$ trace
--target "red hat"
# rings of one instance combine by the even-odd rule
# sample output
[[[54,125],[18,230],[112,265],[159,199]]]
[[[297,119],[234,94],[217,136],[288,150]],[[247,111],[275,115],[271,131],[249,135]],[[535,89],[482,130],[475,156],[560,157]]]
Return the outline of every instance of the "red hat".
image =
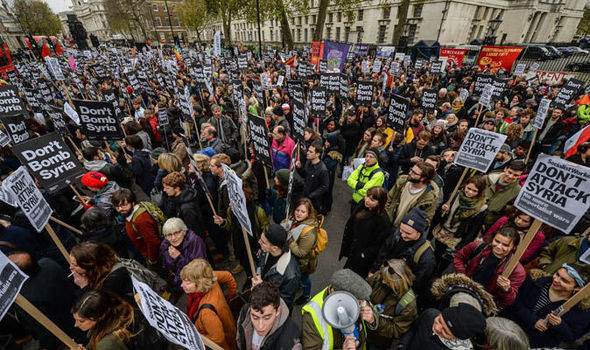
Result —
[[[129,86],[127,86],[126,89],[128,94],[131,94],[133,92],[133,88]]]
[[[85,186],[95,188],[102,188],[107,185],[108,181],[108,178],[103,174],[99,172],[94,171],[90,171],[83,175],[81,179],[81,183]]]

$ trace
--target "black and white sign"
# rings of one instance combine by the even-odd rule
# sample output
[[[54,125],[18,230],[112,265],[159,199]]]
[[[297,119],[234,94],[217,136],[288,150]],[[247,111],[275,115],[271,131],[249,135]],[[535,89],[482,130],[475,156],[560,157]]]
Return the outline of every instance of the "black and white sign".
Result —
[[[465,104],[465,102],[469,95],[469,90],[465,88],[462,88],[460,92],[459,96]]]
[[[169,120],[168,115],[167,108],[159,108],[158,111],[158,125],[160,126],[164,126],[169,125]]]
[[[241,226],[247,231],[249,235],[253,237],[251,225],[247,210],[246,200],[243,191],[241,178],[228,166],[222,163],[223,168],[227,185],[228,194],[231,205],[231,210],[237,218]]]
[[[291,81],[288,85],[290,96],[293,100],[302,104],[304,103],[304,89],[300,85],[292,84]]]
[[[382,60],[375,60],[373,64],[372,72],[375,73],[380,73],[381,71],[382,64]]]
[[[478,74],[476,76],[474,90],[473,94],[480,97],[484,89],[487,84],[492,84],[493,79],[493,75]]]
[[[443,69],[443,62],[441,61],[433,61],[431,64],[430,69],[430,73],[433,75],[439,75],[442,73]]]
[[[590,207],[590,168],[579,165],[545,154],[540,154],[514,204],[517,208],[531,216],[566,233],[570,233],[580,219]]]
[[[248,114],[250,133],[250,137],[253,142],[254,149],[255,153],[257,159],[267,166],[272,168],[271,147],[271,143],[268,136],[268,130],[264,119],[252,114]]]
[[[25,281],[27,280],[28,276],[21,271],[6,255],[0,251],[0,321],[4,317],[18,295]]]
[[[536,72],[536,71],[539,67],[540,66],[539,63],[535,62],[533,62],[529,68],[529,72]]]
[[[339,76],[339,81],[340,85],[339,94],[341,98],[347,98],[348,96],[348,89],[349,87],[348,82],[348,78],[346,74],[341,73]]]
[[[399,95],[393,94],[391,98],[390,104],[388,108],[387,120],[394,130],[403,134],[405,122],[407,118],[407,114],[409,106],[409,101],[405,98]]]
[[[329,73],[329,78],[328,91],[330,95],[337,96],[340,94],[340,73]]]
[[[565,109],[568,104],[570,104],[571,100],[577,98],[585,85],[581,80],[573,79],[568,80],[566,84],[562,87],[558,94],[553,101],[553,105]]]
[[[491,95],[492,100],[496,101],[501,99],[504,95],[504,92],[508,83],[510,79],[506,78],[494,77],[494,78],[491,83],[494,88],[492,92],[492,97]]]
[[[328,64],[327,60],[320,60],[319,65],[319,72],[322,73],[327,73],[328,71]]]
[[[310,93],[311,111],[312,115],[319,116],[324,116],[326,108],[327,100],[327,93],[325,89],[321,87],[316,86],[311,89]]]
[[[297,101],[294,101],[292,108],[293,128],[293,136],[297,141],[304,142],[304,132],[307,125],[307,120],[305,112],[304,104]]]
[[[422,67],[424,63],[424,60],[422,59],[418,59],[415,61],[414,68],[416,70],[420,70]]]
[[[363,60],[361,64],[361,72],[364,73],[369,73],[369,61],[365,60]]]
[[[121,115],[121,111],[119,107],[119,102],[117,97],[112,89],[107,89],[109,90],[105,90],[102,92],[104,100],[107,102],[110,102],[115,110],[115,115],[119,118]]]
[[[437,95],[437,91],[434,89],[423,89],[422,104],[422,108],[424,109],[425,113],[434,113],[434,111],[436,107]]]
[[[0,87],[0,115],[5,116],[11,116],[28,113],[27,112],[24,105],[18,94],[18,91],[16,87],[12,85],[5,85]]]
[[[45,61],[51,73],[55,79],[56,80],[61,81],[65,80],[65,78],[63,74],[62,69],[57,58],[49,56],[45,56]]]
[[[5,133],[0,130],[0,147],[4,147],[11,142],[11,140],[9,136]]]
[[[0,119],[12,141],[13,144],[17,144],[25,141],[29,139],[30,137],[25,121],[25,115],[17,115],[15,116],[6,116],[0,117]]]
[[[497,133],[475,128],[470,128],[455,158],[454,163],[468,168],[475,169],[484,173],[486,172],[489,167],[493,162],[495,157],[503,144],[507,136],[502,134]]]
[[[237,60],[238,65],[238,69],[243,72],[247,71],[248,69],[248,59],[246,54],[240,54],[238,57],[238,62]]]
[[[101,141],[110,140],[118,140],[122,139],[122,133],[117,120],[115,111],[111,102],[79,100],[74,100],[73,102],[77,109],[85,135],[87,136],[89,140],[97,140]]]
[[[526,67],[526,64],[524,63],[520,63],[518,64],[517,64],[513,74],[514,76],[518,76],[523,75]]]
[[[68,131],[66,120],[60,108],[54,106],[50,106],[52,110],[48,111],[48,113],[51,118],[52,121],[55,129],[61,136],[66,137],[64,136],[69,136],[69,129]]]
[[[35,182],[29,174],[24,166],[21,166],[7,178],[4,181],[2,185],[6,191],[9,191],[11,196],[16,198],[17,203],[28,219],[33,227],[39,232],[44,228],[53,212],[51,208],[35,184]]]
[[[357,105],[368,106],[372,105],[373,96],[374,82],[364,81],[360,81],[357,83],[356,96],[356,101]]]
[[[400,68],[400,64],[397,62],[392,62],[390,68],[390,73],[395,76],[398,76],[399,74]]]
[[[494,90],[494,86],[491,84],[486,84],[486,85],[482,91],[481,94],[479,102],[481,104],[484,106],[488,106],[490,104],[491,100]]]
[[[12,150],[19,160],[29,168],[31,172],[44,188],[52,193],[70,184],[74,183],[75,179],[82,176],[86,171],[78,161],[76,155],[62,140],[57,133],[52,133],[21,143],[12,147]]]
[[[137,280],[131,275],[134,291],[138,294],[140,301],[138,305],[142,313],[148,321],[150,325],[159,331],[167,339],[171,342],[190,350],[206,350],[201,338],[193,323],[186,314],[156,293],[146,284]]]
[[[536,115],[533,121],[533,127],[537,128],[537,129],[541,130],[544,124],[544,121],[547,115],[551,102],[551,100],[547,98],[543,98],[539,103],[539,104]]]

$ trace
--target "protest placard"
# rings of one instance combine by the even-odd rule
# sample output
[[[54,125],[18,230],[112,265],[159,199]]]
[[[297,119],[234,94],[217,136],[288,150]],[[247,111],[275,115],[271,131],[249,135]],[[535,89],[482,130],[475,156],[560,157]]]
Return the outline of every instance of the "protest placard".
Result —
[[[399,95],[393,94],[391,98],[390,104],[388,108],[388,112],[387,116],[388,122],[396,132],[403,133],[408,111],[409,105],[409,101],[405,98]]]
[[[400,68],[400,64],[397,62],[392,62],[390,66],[390,73],[395,76],[398,76],[399,74]]]
[[[330,73],[328,74],[329,78],[328,89],[327,89],[330,95],[334,96],[338,96],[340,93],[340,73]]]
[[[559,158],[540,153],[524,185],[515,201],[515,206],[522,211],[535,218],[566,233],[570,233],[578,221],[590,207],[590,168],[575,164]]]
[[[39,190],[36,186],[34,181],[27,171],[25,167],[21,166],[8,177],[4,180],[3,185],[4,189],[8,191],[16,200],[18,205],[23,211],[33,227],[40,232],[47,223],[53,211]]]
[[[25,115],[18,115],[14,116],[4,116],[0,117],[0,120],[4,126],[6,131],[10,137],[13,144],[17,144],[25,141],[29,139],[30,137],[25,121]]]
[[[61,81],[65,80],[65,78],[63,74],[63,72],[57,58],[49,56],[45,56],[45,61],[51,73],[55,79],[56,80]]]
[[[0,251],[0,320],[2,319],[15,300],[28,276],[21,271],[4,253]]]
[[[568,80],[566,84],[561,88],[557,96],[553,100],[552,105],[560,108],[565,109],[567,105],[571,103],[571,100],[577,98],[582,90],[584,86],[584,82],[573,78]]]
[[[112,140],[118,140],[122,139],[122,133],[112,103],[99,101],[73,100],[74,105],[75,105],[81,121],[81,125],[85,134],[89,140],[97,140],[101,141]]]
[[[479,98],[479,103],[484,106],[488,106],[490,104],[491,100],[494,90],[494,86],[491,84],[486,84],[484,88],[481,93],[480,100]]]
[[[4,147],[11,142],[11,140],[9,136],[1,130],[0,131],[0,147]]]
[[[248,113],[248,121],[250,132],[250,137],[253,143],[256,159],[258,160],[267,166],[272,168],[271,147],[271,143],[268,136],[268,130],[264,119],[255,115]]]
[[[539,103],[539,104],[536,115],[533,121],[533,126],[537,129],[542,129],[546,117],[551,103],[551,100],[547,98],[543,98]]]
[[[437,97],[437,93],[436,89],[424,89],[423,92],[422,100],[421,104],[423,109],[424,109],[425,113],[434,113],[436,106]]]
[[[150,325],[157,330],[169,341],[190,350],[205,350],[205,346],[199,334],[194,325],[185,313],[160,296],[155,292],[146,284],[131,276],[133,287],[139,298],[137,304]]]
[[[13,153],[17,156],[21,163],[26,165],[35,177],[45,189],[52,193],[60,189],[73,183],[86,172],[85,168],[79,163],[75,154],[55,132],[20,143],[12,147]]]
[[[360,81],[357,83],[356,96],[356,101],[357,105],[368,106],[372,105],[373,95],[373,91],[375,83],[368,81]]]
[[[304,103],[304,90],[302,86],[301,85],[293,84],[290,82],[288,85],[290,96],[293,100],[302,104]]]
[[[13,116],[28,113],[21,99],[18,94],[18,91],[16,87],[12,85],[5,85],[0,87],[0,115],[5,116]]]
[[[462,100],[464,104],[469,95],[469,90],[465,88],[461,89],[459,97],[462,99]]]
[[[324,116],[326,108],[327,100],[327,93],[324,88],[317,86],[319,87],[313,87],[310,92],[311,96],[310,100],[311,104],[311,114],[315,116]]]
[[[249,235],[253,237],[250,219],[249,218],[246,205],[246,200],[242,188],[242,181],[238,175],[228,166],[222,163],[223,168],[227,185],[228,195],[231,205],[231,209],[233,213],[237,218],[240,224],[246,231]]]
[[[165,108],[159,108],[158,111],[158,125],[160,126],[164,126],[169,125],[169,121],[167,108],[163,107]]]
[[[507,136],[502,134],[497,133],[475,128],[470,128],[454,159],[455,164],[480,171],[486,173],[489,166],[493,163],[494,159]]]
[[[492,83],[494,76],[492,75],[480,74],[476,75],[476,76],[473,94],[480,97],[484,89],[487,84],[492,84]]]
[[[339,96],[342,98],[347,98],[348,96],[348,89],[349,87],[348,82],[348,78],[346,74],[341,73],[339,76],[340,89],[339,90]]]
[[[361,64],[361,72],[364,73],[369,73],[369,61],[365,60],[363,60]]]
[[[373,62],[373,66],[372,71],[374,73],[380,73],[381,71],[382,64],[382,60],[378,59],[377,59]]]
[[[65,118],[60,108],[53,106],[49,106],[51,107],[49,111],[47,112],[53,122],[54,127],[56,132],[57,132],[63,137],[69,136],[70,135]]]
[[[305,129],[307,125],[307,120],[303,103],[298,102],[294,100],[292,108],[293,128],[293,136],[295,140],[302,142],[304,141],[304,135]]]
[[[443,69],[443,62],[441,61],[433,61],[431,64],[430,69],[430,73],[433,75],[439,75],[442,73]]]
[[[526,64],[524,63],[521,63],[517,64],[515,69],[513,73],[514,76],[518,76],[523,75],[526,67]]]
[[[327,73],[328,71],[328,62],[329,61],[321,59],[319,63],[319,72],[322,73]]]
[[[422,59],[416,59],[415,63],[414,64],[414,69],[416,70],[420,70],[422,67],[424,63],[424,60]]]
[[[80,119],[78,114],[74,108],[67,102],[65,102],[64,105],[64,113],[73,120],[76,124],[76,125],[80,125]]]

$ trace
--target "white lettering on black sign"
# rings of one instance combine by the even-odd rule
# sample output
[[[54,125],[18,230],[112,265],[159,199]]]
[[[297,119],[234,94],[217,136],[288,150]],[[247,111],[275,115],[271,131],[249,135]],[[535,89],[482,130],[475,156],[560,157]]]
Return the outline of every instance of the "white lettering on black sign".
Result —
[[[403,133],[409,105],[409,101],[405,98],[401,96],[393,94],[391,98],[390,104],[388,108],[388,122],[394,130],[398,132]]]
[[[257,159],[267,166],[272,167],[272,159],[270,153],[271,148],[271,144],[268,137],[268,130],[265,123],[264,119],[252,114],[247,115],[249,118],[250,136],[253,142],[254,149],[255,153]]]
[[[112,103],[106,102],[79,100],[74,100],[73,102],[77,109],[85,135],[91,140],[118,140],[122,138],[122,134],[120,129]]]
[[[307,125],[307,120],[303,103],[297,102],[299,101],[294,101],[293,106],[292,112],[293,120],[293,137],[297,140],[301,142],[304,140],[304,132]]]
[[[325,89],[320,87],[315,87],[311,89],[311,111],[312,115],[323,116],[325,113],[327,101],[327,93]]]
[[[356,102],[358,105],[369,106],[371,105],[373,98],[373,94],[374,84],[375,83],[371,82],[362,81],[357,83],[356,96]]]
[[[425,89],[423,90],[422,103],[422,107],[425,111],[427,113],[433,113],[436,107],[437,93],[438,92],[434,89]]]
[[[0,250],[0,319],[4,319],[3,318],[18,295],[24,283],[28,277],[5,255]]]
[[[482,93],[486,84],[491,84],[493,80],[493,76],[491,75],[477,74],[479,75],[476,75],[475,85],[473,94],[477,96],[481,96]]]
[[[10,116],[0,117],[0,121],[4,124],[5,128],[9,135],[14,145],[25,141],[29,139],[30,137],[25,121],[25,115],[18,115],[16,116]]]
[[[579,93],[583,88],[584,84],[582,81],[575,79],[570,79],[561,89],[558,94],[553,101],[553,104],[558,107],[565,109],[568,104],[570,104],[571,100],[578,97]]]
[[[484,173],[486,172],[489,167],[493,162],[495,157],[499,151],[507,136],[502,134],[497,133],[475,128],[470,128],[455,158],[454,163],[468,168],[475,169]]]
[[[231,210],[237,218],[241,226],[247,231],[249,235],[253,237],[251,225],[247,210],[245,196],[242,189],[242,181],[238,175],[228,166],[222,163],[223,168],[227,185],[228,195],[231,205]]]
[[[18,94],[18,91],[16,87],[12,85],[5,85],[0,87],[0,115],[6,115],[10,116],[22,114],[27,112],[23,103]]]

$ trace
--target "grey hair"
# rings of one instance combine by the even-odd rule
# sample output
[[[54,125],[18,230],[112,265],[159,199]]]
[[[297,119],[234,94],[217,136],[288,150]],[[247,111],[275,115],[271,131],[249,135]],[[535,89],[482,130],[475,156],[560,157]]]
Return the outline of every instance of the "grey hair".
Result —
[[[498,350],[528,350],[530,347],[528,338],[525,332],[514,322],[508,319],[499,317],[489,317],[486,321],[486,329],[485,331],[489,349]]]
[[[182,219],[175,217],[168,219],[164,224],[162,228],[162,233],[165,235],[169,233],[170,232],[177,230],[185,231],[185,233],[188,229],[186,225]]]
[[[81,225],[84,230],[89,232],[93,232],[107,225],[108,224],[108,220],[106,216],[102,211],[102,210],[96,207],[91,207],[82,215],[81,220]]]

